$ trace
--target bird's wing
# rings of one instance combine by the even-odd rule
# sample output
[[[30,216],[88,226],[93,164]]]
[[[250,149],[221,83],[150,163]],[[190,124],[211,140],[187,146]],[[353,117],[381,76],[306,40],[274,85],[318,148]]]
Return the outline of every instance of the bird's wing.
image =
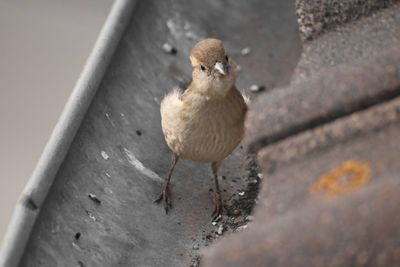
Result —
[[[192,93],[194,90],[192,84],[190,84],[186,90],[181,94],[180,99],[182,101],[184,101],[188,96],[188,95],[192,94]]]
[[[244,92],[241,90],[239,90],[235,85],[234,90],[235,94],[243,99],[244,103],[244,105],[242,105],[245,113],[246,113],[249,108],[250,104],[251,104],[251,100],[249,96]]]
[[[181,100],[182,95],[182,91],[178,88],[173,88],[173,90],[172,90],[167,94],[165,96],[161,102],[160,108],[161,112],[162,113],[167,110],[172,108],[173,109],[174,109],[182,104],[182,98]]]

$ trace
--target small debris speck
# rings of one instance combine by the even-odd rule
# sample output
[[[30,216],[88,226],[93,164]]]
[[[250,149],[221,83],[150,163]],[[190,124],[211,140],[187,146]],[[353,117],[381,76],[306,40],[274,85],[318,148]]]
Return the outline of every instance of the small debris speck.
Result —
[[[259,173],[257,174],[258,178],[263,179],[263,174],[261,173]]]
[[[164,43],[162,47],[163,51],[170,54],[175,55],[177,53],[177,49],[173,47],[173,46],[168,43]]]
[[[199,249],[199,245],[198,244],[194,244],[192,248],[194,250],[198,250]]]
[[[249,89],[250,89],[251,92],[260,92],[265,90],[265,86],[254,84],[252,85],[251,85]]]
[[[105,114],[107,118],[110,122],[113,127],[115,127],[115,126],[109,114],[107,113],[105,113]]]
[[[243,225],[237,228],[238,231],[241,231],[247,228],[248,227],[247,223],[246,225]]]
[[[82,250],[76,243],[72,242],[72,247],[80,251],[82,251]]]
[[[142,134],[142,132],[140,130],[136,130],[136,134],[139,136],[143,135]]]
[[[196,40],[197,39],[197,35],[193,32],[191,31],[189,31],[185,33],[185,35],[188,39],[192,40]]]
[[[80,231],[79,233],[78,231],[74,236],[75,240],[79,240],[79,239],[81,235]]]
[[[239,192],[238,195],[240,196],[244,196],[245,194],[244,190],[243,192]]]
[[[246,217],[246,220],[251,221],[255,220],[254,219],[254,216],[250,215]]]
[[[259,180],[255,179],[250,182],[253,184],[257,184],[259,182],[257,181]]]
[[[215,224],[213,223],[215,223],[219,221],[219,219],[220,221],[222,217],[220,214],[219,216],[215,218],[212,222],[213,225],[217,225]]]
[[[251,48],[250,47],[246,47],[241,50],[241,54],[244,56],[250,54],[251,52]]]
[[[90,219],[94,220],[92,221],[97,221],[96,217],[89,211],[86,211],[86,212]]]
[[[101,151],[101,154],[104,159],[107,160],[109,159],[109,155],[104,151]]]
[[[94,194],[91,193],[87,196],[96,203],[99,204],[101,204],[101,202],[99,198]]]
[[[222,235],[224,231],[224,227],[222,223],[220,226],[219,224],[219,226],[216,232],[217,232],[218,235]]]
[[[239,72],[243,69],[242,68],[241,65],[237,65],[236,67],[236,71]]]
[[[237,208],[235,209],[234,209],[233,213],[236,217],[237,216],[241,215],[241,210]]]
[[[190,267],[199,267],[200,265],[200,258],[201,257],[197,256],[191,260]]]

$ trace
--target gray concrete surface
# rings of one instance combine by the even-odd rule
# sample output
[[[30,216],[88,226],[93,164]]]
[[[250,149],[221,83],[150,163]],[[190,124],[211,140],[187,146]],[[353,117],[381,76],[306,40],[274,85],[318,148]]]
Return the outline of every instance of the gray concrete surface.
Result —
[[[223,39],[232,58],[242,66],[238,86],[244,89],[255,83],[270,86],[287,84],[301,51],[292,1],[262,1],[256,0],[244,2],[210,1],[138,1],[131,15],[132,19],[127,28],[78,131],[43,204],[38,205],[33,194],[21,200],[25,208],[39,213],[38,217],[19,266],[196,266],[199,255],[208,244],[209,235],[213,239],[219,237],[215,233],[217,227],[210,223],[211,201],[209,193],[211,178],[209,166],[187,161],[178,163],[172,182],[174,198],[172,211],[166,216],[161,206],[154,204],[153,199],[158,195],[170,158],[160,130],[159,103],[165,93],[175,86],[184,86],[190,79],[188,52],[198,39],[211,36]],[[254,165],[240,148],[223,163],[221,173],[224,177],[221,185],[228,210],[255,179]],[[166,41],[177,49],[177,55],[166,54],[161,48]],[[251,47],[251,54],[244,56],[239,54],[244,47]],[[94,193],[102,203],[97,203],[87,196]]]

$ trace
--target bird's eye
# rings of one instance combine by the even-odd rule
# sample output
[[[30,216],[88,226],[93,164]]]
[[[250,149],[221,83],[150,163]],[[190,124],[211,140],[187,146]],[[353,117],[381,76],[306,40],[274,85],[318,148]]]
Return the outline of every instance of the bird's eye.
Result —
[[[226,54],[225,59],[227,61],[229,61],[229,58]]]
[[[200,67],[202,71],[205,71],[206,70],[205,66],[201,65]]]

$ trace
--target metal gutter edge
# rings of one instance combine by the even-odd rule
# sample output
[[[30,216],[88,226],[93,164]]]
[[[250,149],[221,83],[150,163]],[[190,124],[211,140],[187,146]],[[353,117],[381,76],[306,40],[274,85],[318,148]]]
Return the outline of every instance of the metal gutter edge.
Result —
[[[136,0],[116,0],[102,29],[91,53],[79,78],[70,96],[32,175],[24,189],[15,209],[0,249],[0,267],[13,267],[18,265],[23,254],[30,235],[41,207],[53,182],[59,168],[62,163],[88,109],[114,53],[130,20]]]

